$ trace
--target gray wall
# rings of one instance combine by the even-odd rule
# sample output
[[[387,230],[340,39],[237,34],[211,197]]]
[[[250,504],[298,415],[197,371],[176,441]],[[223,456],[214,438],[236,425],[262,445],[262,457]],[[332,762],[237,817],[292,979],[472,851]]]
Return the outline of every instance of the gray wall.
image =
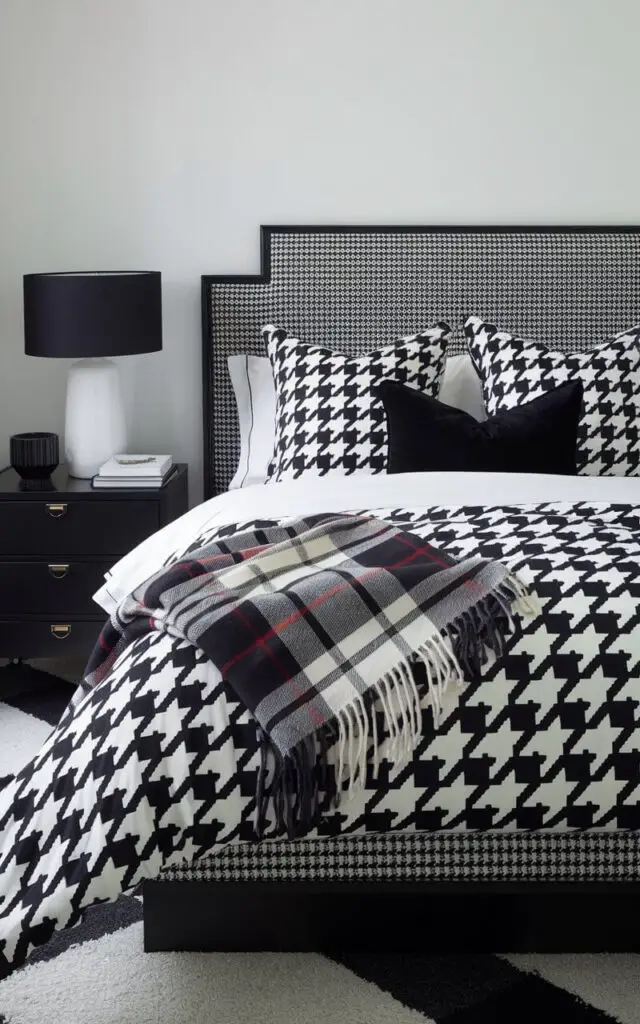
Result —
[[[62,430],[66,361],[28,359],[22,352],[21,276],[24,272],[71,269],[160,268],[164,273],[165,352],[124,361],[133,448],[170,451],[191,463],[194,499],[199,493],[201,454],[199,275],[204,272],[254,272],[258,265],[258,224],[295,222],[484,223],[640,223],[637,45],[640,11],[637,0],[300,0],[0,0],[0,463],[7,461],[9,433],[24,429]]]

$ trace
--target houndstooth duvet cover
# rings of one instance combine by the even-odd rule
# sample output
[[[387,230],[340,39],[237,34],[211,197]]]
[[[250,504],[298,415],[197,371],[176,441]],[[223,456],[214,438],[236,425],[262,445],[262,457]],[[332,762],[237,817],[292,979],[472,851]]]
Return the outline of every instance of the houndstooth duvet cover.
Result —
[[[449,831],[640,830],[640,756],[637,739],[640,644],[640,520],[634,505],[599,501],[510,503],[498,505],[425,505],[373,505],[377,484],[367,483],[368,511],[404,526],[460,557],[475,552],[502,560],[537,591],[543,613],[509,639],[506,656],[460,696],[450,695],[441,727],[435,732],[426,700],[423,705],[423,738],[412,760],[396,771],[383,765],[378,777],[326,815],[309,838],[393,831]],[[0,791],[0,977],[59,929],[77,922],[84,908],[130,890],[162,869],[253,838],[258,757],[255,725],[199,650],[159,633],[137,641],[121,657],[108,677],[73,710],[67,712],[36,758]],[[168,560],[211,539],[273,519],[255,517],[231,524],[214,515],[175,544],[176,534],[166,535],[163,557]],[[351,512],[362,489],[339,501]],[[407,502],[407,487],[395,477],[395,492]]]

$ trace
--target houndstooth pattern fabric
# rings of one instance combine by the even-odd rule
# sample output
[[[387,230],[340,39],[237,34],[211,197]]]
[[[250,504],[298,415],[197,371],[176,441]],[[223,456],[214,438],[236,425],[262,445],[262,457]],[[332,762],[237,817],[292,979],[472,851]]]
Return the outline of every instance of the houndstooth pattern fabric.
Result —
[[[640,320],[640,233],[621,229],[508,230],[404,228],[262,228],[262,273],[242,278],[208,276],[203,278],[205,397],[209,416],[205,439],[205,497],[226,490],[238,464],[239,444],[237,413],[227,366],[227,356],[239,353],[266,356],[261,330],[265,323],[281,324],[306,343],[332,348],[351,356],[361,356],[411,332],[418,326],[443,320],[453,326],[449,355],[467,351],[461,324],[472,311],[491,322],[508,324],[519,336],[535,339],[557,338],[561,351],[587,350]]]
[[[542,617],[525,626],[498,665],[486,671],[482,684],[469,688],[436,733],[423,719],[424,738],[416,759],[397,779],[391,771],[383,781],[368,780],[364,791],[324,818],[317,835],[332,836],[356,832],[383,832],[390,828],[426,830],[489,829],[640,829],[640,756],[632,747],[640,709],[635,680],[640,672],[640,617],[636,596],[636,579],[640,562],[640,517],[635,509],[624,506],[549,503],[545,505],[416,510],[380,508],[367,511],[426,537],[457,559],[476,553],[501,560],[538,594],[543,604]],[[231,526],[204,531],[194,546],[238,528]],[[404,814],[398,809],[407,796]]]
[[[244,882],[339,881],[347,882],[376,881],[573,881],[640,881],[639,839],[635,833],[569,832],[410,833],[366,834],[319,841],[273,842],[262,844],[230,844],[195,862],[178,864],[164,870],[159,877],[167,881]]]
[[[589,475],[634,476],[640,472],[640,325],[627,330],[587,352],[564,353],[539,342],[526,341],[483,321],[480,317],[470,316],[465,323],[470,355],[482,381],[485,405],[489,415],[524,404],[571,380],[580,380],[583,385],[583,411],[578,430],[577,472]]]
[[[383,473],[387,465],[387,427],[383,403],[376,393],[376,387],[383,380],[394,380],[437,398],[444,371],[447,339],[452,330],[445,323],[439,324],[361,357],[349,356],[328,349],[302,343],[282,329],[270,326],[264,329],[263,334],[273,371],[276,395],[275,439],[274,456],[269,468],[269,477],[274,481],[293,479],[302,475],[323,476],[332,471],[348,475],[356,472]]]
[[[542,615],[522,629],[498,664],[486,670],[481,683],[466,690],[456,708],[434,732],[429,714],[423,721],[423,739],[416,760],[396,779],[391,771],[382,782],[369,779],[362,793],[355,793],[347,804],[324,816],[317,835],[335,835],[360,831],[382,832],[391,828],[427,830],[452,829],[640,829],[640,754],[632,747],[640,709],[635,680],[640,673],[640,613],[636,595],[640,558],[640,517],[634,507],[605,505],[550,503],[537,506],[365,510],[428,539],[457,559],[475,553],[501,561],[542,599]],[[239,528],[234,526],[208,528],[192,544],[197,546]],[[395,802],[407,784],[410,797],[403,816]],[[268,525],[258,520],[241,528]]]
[[[307,840],[319,842],[387,833],[458,833],[461,858],[466,837],[480,877],[572,877],[637,878],[640,873],[640,754],[638,750],[640,651],[640,515],[633,506],[547,504],[526,506],[365,510],[425,537],[457,558],[475,553],[500,558],[538,593],[542,614],[511,639],[504,658],[448,705],[435,731],[427,697],[423,698],[422,737],[411,760],[395,768],[384,758],[379,773],[326,814]],[[58,929],[77,922],[86,907],[134,888],[143,879],[197,860],[227,844],[255,843],[256,780],[261,761],[255,724],[199,650],[162,633],[137,640],[122,656],[103,682],[66,714],[34,760],[0,788],[0,975]],[[209,539],[260,524],[256,522],[211,528],[192,541],[195,550]],[[283,843],[265,842],[255,855],[265,869],[282,855]],[[544,840],[532,865],[527,859],[539,834],[580,835],[580,841]],[[513,837],[495,845],[492,833]],[[266,835],[276,839],[271,816]]]

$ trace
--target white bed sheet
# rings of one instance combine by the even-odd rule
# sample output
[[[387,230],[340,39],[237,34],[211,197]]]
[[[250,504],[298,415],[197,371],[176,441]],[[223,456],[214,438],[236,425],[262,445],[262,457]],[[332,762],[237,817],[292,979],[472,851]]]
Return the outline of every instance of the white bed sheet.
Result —
[[[490,506],[552,502],[600,502],[640,505],[640,477],[604,477],[525,474],[450,473],[435,472],[389,475],[328,475],[323,477],[252,486],[223,493],[197,506],[147,539],[116,563],[106,575],[106,581],[93,598],[108,614],[136,586],[158,570],[183,541],[187,544],[207,526],[247,521],[256,517],[277,518],[335,511],[347,512],[370,508],[381,510],[401,507],[460,506]]]

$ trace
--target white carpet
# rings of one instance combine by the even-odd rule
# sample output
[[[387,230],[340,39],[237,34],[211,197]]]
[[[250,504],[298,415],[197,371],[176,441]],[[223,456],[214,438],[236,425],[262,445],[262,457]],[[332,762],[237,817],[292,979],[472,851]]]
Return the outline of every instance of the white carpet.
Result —
[[[0,777],[13,774],[30,759],[51,732],[51,726],[35,717],[7,704],[0,704]]]
[[[325,1024],[425,1024],[430,1018],[407,1008],[373,985],[321,956],[310,954],[143,954],[141,923],[99,940],[74,947],[55,959],[28,969],[0,984],[0,1010],[20,1024],[191,1024],[316,1024],[320,1018]]]

